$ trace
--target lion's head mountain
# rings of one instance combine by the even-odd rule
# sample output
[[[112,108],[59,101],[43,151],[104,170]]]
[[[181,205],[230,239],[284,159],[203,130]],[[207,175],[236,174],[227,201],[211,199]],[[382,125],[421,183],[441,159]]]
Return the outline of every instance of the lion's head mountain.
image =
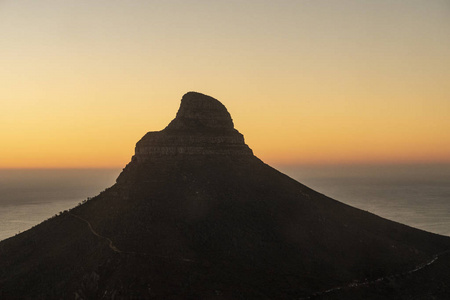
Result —
[[[450,248],[450,238],[436,235],[393,222],[334,200],[303,185],[262,162],[245,143],[243,135],[235,128],[230,114],[224,105],[214,98],[193,91],[183,95],[177,116],[163,130],[148,132],[136,145],[135,154],[119,176],[115,184],[83,204],[46,221],[25,232],[0,242],[0,299],[298,299],[312,297],[327,299],[406,299],[410,296],[419,299],[443,299],[450,292],[449,259],[446,253]]]

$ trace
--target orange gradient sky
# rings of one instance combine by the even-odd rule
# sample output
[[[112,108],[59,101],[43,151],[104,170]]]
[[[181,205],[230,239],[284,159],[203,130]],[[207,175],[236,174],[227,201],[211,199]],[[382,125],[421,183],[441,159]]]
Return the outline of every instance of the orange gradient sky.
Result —
[[[196,1],[40,0],[0,0],[0,168],[122,167],[133,155],[135,143],[148,131],[162,130],[174,117],[182,95],[188,91],[198,91],[217,98],[229,109],[236,126],[256,155],[266,162],[276,164],[397,163],[450,163],[450,5],[447,0],[425,1],[412,0],[342,1]]]

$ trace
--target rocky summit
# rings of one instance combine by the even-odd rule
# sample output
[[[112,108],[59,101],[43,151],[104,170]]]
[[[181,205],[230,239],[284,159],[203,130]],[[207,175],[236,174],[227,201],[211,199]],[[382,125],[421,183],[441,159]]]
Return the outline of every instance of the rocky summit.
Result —
[[[148,133],[137,143],[134,156],[118,177],[114,185],[81,205],[48,220],[21,234],[0,242],[0,299],[301,299],[447,299],[450,294],[449,256],[450,238],[429,233],[387,220],[341,203],[313,190],[272,168],[253,155],[240,133],[235,129],[230,115],[224,105],[214,98],[198,93],[190,92],[183,96],[179,110],[174,120],[162,131]]]
[[[189,92],[182,97],[180,108],[175,118],[164,130],[157,132],[148,132],[137,144],[134,158],[138,161],[143,161],[159,155],[173,155],[184,154],[207,155],[211,154],[226,155],[253,155],[249,147],[245,145],[243,136],[235,129],[230,115],[224,105],[214,98],[199,93]]]

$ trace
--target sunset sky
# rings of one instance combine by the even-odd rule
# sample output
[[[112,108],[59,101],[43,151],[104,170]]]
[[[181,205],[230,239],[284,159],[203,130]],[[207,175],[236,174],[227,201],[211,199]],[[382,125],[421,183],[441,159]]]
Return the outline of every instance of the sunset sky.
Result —
[[[215,97],[227,107],[237,128],[258,157],[270,164],[320,164],[433,163],[450,163],[450,4],[449,0],[419,1],[376,0],[306,1],[193,1],[39,0],[0,0],[0,168],[46,168],[123,167],[133,155],[135,143],[148,131],[161,130],[174,118],[183,93],[197,91]]]

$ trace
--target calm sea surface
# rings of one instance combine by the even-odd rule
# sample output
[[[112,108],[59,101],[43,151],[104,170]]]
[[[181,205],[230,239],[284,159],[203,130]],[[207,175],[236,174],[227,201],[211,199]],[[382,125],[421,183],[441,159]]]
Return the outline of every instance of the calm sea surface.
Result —
[[[337,166],[333,167],[275,166],[281,171],[315,190],[340,201],[392,220],[432,232],[450,236],[450,165],[423,166]],[[0,170],[0,240],[7,238],[26,230],[61,211],[71,208],[88,197],[92,197],[113,184],[121,170],[115,169],[91,169],[87,170]]]
[[[0,170],[0,240],[10,237],[20,232],[24,231],[62,211],[73,207],[88,197],[92,197],[98,194],[106,188],[114,184],[116,178],[121,170],[103,169],[95,169],[75,170],[71,170]]]
[[[315,190],[332,198],[350,205],[373,213],[382,217],[431,232],[450,236],[450,165],[406,165],[401,166],[362,166],[306,167],[280,166],[277,168],[288,175]]]

